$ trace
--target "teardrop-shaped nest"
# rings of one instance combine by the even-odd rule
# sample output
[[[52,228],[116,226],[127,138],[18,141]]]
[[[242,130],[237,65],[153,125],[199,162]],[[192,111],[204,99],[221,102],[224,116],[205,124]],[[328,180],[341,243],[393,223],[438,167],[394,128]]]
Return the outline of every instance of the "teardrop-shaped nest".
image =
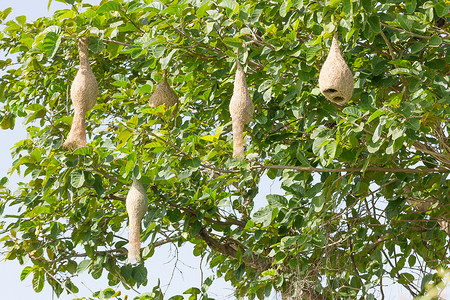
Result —
[[[338,44],[337,33],[335,33],[332,42],[328,56],[321,69],[319,76],[319,87],[322,94],[330,101],[339,104],[343,104],[349,101],[353,94],[354,83],[352,73],[341,54]]]
[[[233,121],[239,120],[244,124],[248,124],[252,118],[254,109],[252,101],[247,87],[245,73],[242,67],[238,61],[237,66],[235,77],[233,93],[229,106],[230,114]]]
[[[244,125],[248,124],[252,118],[254,109],[252,100],[251,99],[246,82],[245,72],[239,62],[237,62],[233,93],[230,101],[229,108],[232,119],[233,141],[233,158],[244,159],[245,155],[244,154]]]
[[[170,86],[167,81],[167,74],[168,73],[164,72],[161,82],[155,90],[151,96],[148,103],[150,107],[157,107],[163,104],[165,104],[166,108],[168,108],[178,103],[178,97],[176,93],[174,92]]]
[[[74,107],[74,117],[72,122],[70,132],[62,146],[71,150],[86,146],[86,135],[85,114],[95,105],[98,94],[98,84],[90,66],[88,56],[89,52],[88,48],[89,42],[89,38],[82,38],[78,40],[79,68],[71,85],[70,93],[72,102]]]
[[[134,179],[126,198],[126,209],[129,216],[138,218],[139,220],[143,218],[147,209],[148,204],[147,199],[145,188],[139,180]]]
[[[141,243],[140,236],[140,229],[141,221],[145,214],[147,210],[148,205],[147,200],[145,189],[140,181],[136,179],[134,179],[126,198],[126,208],[129,219],[129,238],[128,261],[130,263],[141,262],[140,251],[140,247]]]
[[[98,84],[89,63],[88,55],[89,53],[88,47],[89,43],[89,38],[83,38],[78,40],[78,49],[80,64],[79,68],[73,81],[71,87],[71,98],[75,109],[79,111],[83,111],[87,112],[95,105],[98,94]]]

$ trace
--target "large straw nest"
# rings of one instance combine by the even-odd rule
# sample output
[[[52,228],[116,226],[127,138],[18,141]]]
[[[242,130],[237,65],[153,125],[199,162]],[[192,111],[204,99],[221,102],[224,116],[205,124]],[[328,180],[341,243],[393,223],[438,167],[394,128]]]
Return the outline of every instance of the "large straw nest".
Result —
[[[235,158],[244,159],[243,134],[244,125],[248,124],[252,118],[253,114],[253,104],[247,87],[245,73],[239,62],[237,62],[233,93],[229,106],[230,113],[232,118],[233,140],[233,157]]]
[[[329,52],[328,56],[321,69],[319,76],[319,87],[322,94],[330,101],[339,104],[344,104],[352,97],[353,91],[353,76],[348,66],[343,58],[338,45],[337,33],[335,33]]]
[[[140,181],[136,179],[134,179],[126,198],[126,208],[129,219],[129,239],[128,262],[130,263],[141,262],[140,251],[140,229],[141,221],[145,214],[148,206],[146,193],[145,189]]]
[[[153,107],[157,107],[161,105],[165,104],[166,108],[168,108],[178,103],[178,97],[177,95],[170,86],[167,81],[167,75],[166,71],[164,71],[162,79],[160,83],[153,93],[148,102],[149,106]]]
[[[85,118],[86,112],[92,109],[96,102],[98,91],[98,84],[90,66],[88,58],[89,50],[88,51],[89,38],[83,38],[78,41],[78,49],[80,64],[80,66],[72,83],[70,92],[72,101],[74,108],[74,116],[70,132],[66,140],[63,145],[65,148],[75,149],[86,145],[86,133]]]

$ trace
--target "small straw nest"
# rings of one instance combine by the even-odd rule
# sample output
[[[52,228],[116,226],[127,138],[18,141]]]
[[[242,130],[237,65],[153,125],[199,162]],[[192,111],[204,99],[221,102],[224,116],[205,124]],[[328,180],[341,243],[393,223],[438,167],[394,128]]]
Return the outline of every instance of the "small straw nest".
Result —
[[[150,107],[157,107],[163,104],[165,104],[166,108],[172,107],[174,105],[178,103],[178,97],[177,95],[170,86],[167,81],[167,75],[166,71],[164,71],[162,79],[160,83],[155,90],[151,96],[148,103]]]
[[[233,144],[233,158],[244,159],[243,134],[244,126],[249,123],[253,115],[253,104],[247,87],[245,74],[242,67],[238,61],[237,64],[233,93],[229,106],[230,113],[232,118]]]
[[[80,66],[72,83],[70,92],[72,101],[74,108],[74,115],[70,131],[65,142],[64,142],[63,146],[70,149],[74,149],[82,147],[86,145],[86,131],[85,118],[86,112],[92,109],[95,105],[98,93],[98,84],[90,66],[88,57],[89,49],[88,51],[89,38],[83,38],[78,40],[78,49],[80,64]]]
[[[353,75],[342,56],[338,44],[337,32],[335,33],[331,45],[328,56],[320,71],[319,78],[319,87],[322,94],[330,101],[339,104],[343,104],[349,101],[353,93]]]
[[[126,198],[126,208],[129,219],[129,238],[128,261],[130,263],[137,263],[141,261],[140,252],[140,229],[141,221],[145,214],[148,206],[146,193],[145,189],[140,181],[136,179],[134,179]]]

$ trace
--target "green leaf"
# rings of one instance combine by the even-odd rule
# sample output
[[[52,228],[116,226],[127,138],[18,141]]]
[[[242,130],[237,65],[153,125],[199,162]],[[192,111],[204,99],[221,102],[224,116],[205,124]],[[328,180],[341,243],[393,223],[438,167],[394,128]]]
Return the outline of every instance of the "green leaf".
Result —
[[[191,224],[191,225],[189,233],[191,237],[194,237],[200,233],[202,226],[201,222],[197,221],[196,221]]]
[[[164,44],[160,44],[156,45],[153,49],[153,56],[156,58],[158,58],[162,57],[165,51],[166,47]]]
[[[126,264],[120,268],[120,273],[127,282],[130,278],[131,280],[131,275],[133,270],[132,266],[130,264]]]
[[[214,275],[210,275],[212,276],[207,277],[204,281],[201,287],[202,292],[205,293],[213,283],[214,281]]]
[[[281,17],[285,17],[287,14],[287,13],[291,7],[292,5],[292,1],[290,0],[285,0],[287,1],[283,1],[281,5],[280,10],[279,12]]]
[[[385,211],[386,213],[386,217],[389,219],[391,219],[401,213],[403,205],[405,201],[404,199],[400,198],[398,199],[393,201],[389,201]]]
[[[415,43],[411,46],[411,53],[416,53],[422,50],[426,45],[425,43],[417,42]]]
[[[224,0],[220,2],[219,5],[221,7],[227,8],[233,11],[237,4],[238,3],[233,0]]]
[[[297,236],[286,236],[281,239],[281,244],[282,248],[286,248],[296,244],[299,239],[299,237]]]
[[[256,5],[256,6],[251,14],[250,18],[249,23],[252,24],[256,22],[258,22],[259,19],[262,14],[263,10],[264,10],[265,4],[261,3],[260,3]]]
[[[379,62],[373,67],[373,74],[376,76],[378,76],[384,73],[389,67],[389,64],[385,61],[383,60]]]
[[[319,247],[324,247],[326,243],[326,236],[322,233],[317,233],[312,236],[312,242],[318,246]]]
[[[166,70],[173,56],[177,51],[177,49],[172,49],[166,57],[160,58],[161,68]]]
[[[104,297],[104,299],[109,299],[113,297],[116,293],[113,289],[109,288],[108,288],[104,290],[103,289],[102,293]]]
[[[97,11],[97,14],[101,14],[106,12],[115,11],[120,11],[121,7],[121,5],[119,2],[113,1],[109,1],[101,5]]]
[[[272,208],[270,207],[263,207],[254,213],[254,214],[252,218],[252,221],[258,224],[262,222],[262,226],[265,227],[269,226],[272,220]]]
[[[240,281],[245,272],[245,265],[243,262],[235,271],[235,280]]]
[[[438,36],[434,35],[436,36],[432,36],[429,41],[429,45],[432,47],[439,47],[442,43],[442,39]]]
[[[326,148],[327,152],[330,157],[330,163],[334,158],[336,154],[337,144],[338,143],[334,140],[327,144]]]
[[[45,37],[42,44],[44,53],[51,58],[55,55],[60,45],[61,41],[61,35],[54,32],[49,32]]]
[[[373,113],[372,114],[369,118],[366,124],[368,124],[374,120],[385,114],[385,111],[383,110],[377,109],[379,110],[377,110]]]
[[[362,113],[356,107],[352,107],[348,106],[350,107],[345,107],[342,112],[345,114],[353,116],[357,118],[361,117],[362,115]]]
[[[398,281],[401,284],[409,284],[415,280],[415,278],[412,274],[408,273],[404,273],[400,274],[400,277]]]
[[[407,127],[408,127],[413,130],[416,131],[418,131],[420,128],[420,120],[416,118],[409,118],[406,122]]]
[[[199,157],[195,157],[191,159],[187,159],[185,165],[190,168],[195,170],[199,168],[201,164],[201,161]]]
[[[373,143],[377,143],[379,140],[381,136],[383,130],[384,122],[382,122],[380,121],[375,130],[372,137],[372,141]]]
[[[412,14],[415,10],[417,3],[417,1],[415,0],[407,0],[406,3],[406,10],[408,14]]]
[[[325,197],[322,195],[321,195],[313,198],[311,204],[311,209],[313,209],[313,211],[317,213],[321,211],[323,209],[325,202]]]
[[[450,5],[448,5],[447,1],[437,1],[435,5],[435,10],[438,17],[442,17],[446,16],[449,12],[450,8]]]
[[[78,188],[82,187],[85,181],[85,179],[84,172],[80,170],[76,170],[71,173],[71,178],[70,182],[71,184],[74,188]]]
[[[22,281],[32,272],[33,268],[30,266],[25,267],[22,271],[20,276],[20,280]]]
[[[196,14],[198,18],[203,18],[206,12],[210,7],[209,0],[204,0],[201,5],[197,10]]]
[[[147,270],[144,265],[145,264],[140,264],[132,269],[132,278],[137,282],[135,283],[141,284],[145,283],[147,280]]]
[[[42,271],[35,271],[34,274],[32,282],[33,287],[34,291],[38,293],[41,292],[44,286],[45,280],[44,275]]]
[[[287,207],[288,203],[288,200],[284,197],[280,195],[274,194],[265,195],[268,202],[271,207],[276,207],[280,208]]]
[[[369,153],[373,153],[377,152],[383,143],[383,139],[379,139],[377,142],[373,142],[372,139],[369,139],[367,142],[367,149]]]
[[[77,266],[76,270],[77,274],[81,274],[82,273],[90,266],[91,262],[91,260],[90,259],[86,259],[82,261],[77,265]]]
[[[372,4],[372,0],[363,0],[359,2],[362,4],[362,5],[365,11],[369,13],[372,12],[374,6]]]
[[[368,23],[370,27],[374,34],[376,34],[380,33],[381,29],[380,21],[378,16],[376,15],[371,15],[368,19]],[[364,0],[363,2],[365,2]]]
[[[223,40],[226,45],[234,48],[238,48],[241,47],[243,42],[242,39],[234,37],[225,37]]]

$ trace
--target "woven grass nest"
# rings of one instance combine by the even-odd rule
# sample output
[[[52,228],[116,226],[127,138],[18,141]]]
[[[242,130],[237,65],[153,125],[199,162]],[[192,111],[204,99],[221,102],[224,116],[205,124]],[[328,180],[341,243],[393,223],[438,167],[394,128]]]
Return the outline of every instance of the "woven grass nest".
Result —
[[[128,261],[130,263],[136,263],[141,261],[140,250],[140,229],[141,221],[145,214],[148,206],[146,192],[144,187],[140,181],[136,179],[134,179],[126,198],[126,208],[129,219],[129,238]]]
[[[89,38],[81,38],[78,42],[78,50],[80,65],[71,86],[70,93],[74,109],[74,115],[70,131],[65,142],[64,142],[63,146],[70,149],[74,149],[82,147],[86,145],[86,131],[85,118],[86,112],[92,109],[95,105],[98,94],[98,85],[89,63],[88,51]]]
[[[354,83],[352,73],[341,54],[338,44],[338,38],[336,32],[333,37],[332,44],[330,48],[328,56],[323,65],[320,71],[319,78],[319,87],[322,94],[330,101],[339,104],[343,104],[349,101],[352,96]]]
[[[233,93],[229,106],[230,114],[232,118],[233,144],[233,158],[243,159],[245,157],[243,143],[244,143],[243,136],[244,126],[249,123],[252,118],[254,109],[252,101],[249,94],[244,71],[239,62],[237,62]]]
[[[177,104],[178,102],[178,97],[177,95],[170,86],[167,81],[167,73],[168,72],[164,71],[162,79],[160,83],[151,96],[148,102],[149,106],[153,107],[157,107],[164,104],[167,108],[172,107],[172,106]]]

